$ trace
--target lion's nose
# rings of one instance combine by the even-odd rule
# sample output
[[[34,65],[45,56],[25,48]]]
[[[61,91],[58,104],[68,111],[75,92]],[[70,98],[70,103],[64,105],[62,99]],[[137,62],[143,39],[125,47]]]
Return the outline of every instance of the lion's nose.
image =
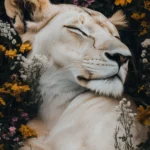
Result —
[[[117,62],[119,66],[120,66],[125,63],[128,61],[126,60],[128,60],[132,57],[130,56],[124,56],[118,53],[113,54],[105,53],[105,56],[109,59]]]

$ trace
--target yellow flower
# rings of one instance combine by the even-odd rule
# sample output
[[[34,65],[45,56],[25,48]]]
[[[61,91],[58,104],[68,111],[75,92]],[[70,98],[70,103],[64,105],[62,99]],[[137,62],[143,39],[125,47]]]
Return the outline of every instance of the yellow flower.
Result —
[[[2,87],[1,89],[0,87],[0,92],[3,93],[9,94],[12,95],[12,93],[10,89],[11,89],[12,84],[7,82],[5,82]]]
[[[133,1],[131,0],[127,0],[128,3],[131,3]]]
[[[138,93],[139,93],[144,90],[144,86],[143,84],[140,88],[139,86]]]
[[[133,2],[131,1],[133,0],[115,0],[115,5],[119,6],[117,5],[125,6],[129,3]]]
[[[142,21],[141,24],[141,26],[145,28],[149,28],[150,26],[150,25],[147,25],[149,24],[145,21]]]
[[[2,112],[0,112],[0,117],[3,118],[4,116]]]
[[[16,99],[16,101],[21,102],[21,98],[20,94],[23,92],[26,92],[30,90],[30,87],[27,85],[19,85],[22,83],[11,83],[5,82],[2,87],[1,89],[0,87],[0,92],[3,93],[10,94],[10,95],[15,97]],[[0,103],[1,105],[1,100]]]
[[[19,112],[22,112],[24,110],[22,109],[18,109]]]
[[[20,86],[20,87],[22,91],[22,92],[26,92],[30,90],[29,86],[27,85],[23,85],[25,86]]]
[[[4,150],[4,144],[0,144],[0,150]]]
[[[131,18],[135,20],[139,20],[145,18],[146,14],[144,13],[139,14],[141,13],[133,13],[131,16]]]
[[[17,47],[20,47],[20,44],[16,44]]]
[[[13,58],[17,56],[17,52],[16,49],[12,50],[11,48],[9,51],[8,49],[5,53],[5,55],[11,58],[11,59],[15,59]]]
[[[147,106],[147,108],[145,110],[143,106],[139,106],[139,109],[138,107],[139,114],[137,116],[138,121],[142,124],[148,126],[150,126],[150,106]]]
[[[18,130],[22,135],[24,139],[27,139],[29,137],[37,137],[38,136],[35,130],[32,129],[28,126],[22,124],[20,128]]]
[[[131,18],[136,19],[134,20],[139,20],[140,19],[140,15],[137,13],[133,13],[131,16]]]
[[[4,87],[9,88],[13,85],[12,84],[7,82],[6,81],[3,85]]]
[[[0,104],[4,106],[6,105],[5,101],[0,97]]]
[[[140,33],[138,36],[142,36],[146,34],[148,33],[146,32],[148,32],[146,28],[144,28]]]
[[[20,92],[20,87],[16,84],[14,84],[11,88],[11,89],[14,93],[15,96],[19,94],[20,94],[21,90]]]
[[[0,92],[3,93],[7,93],[4,88],[0,88]]]
[[[14,84],[11,88],[11,90],[13,90],[15,96],[20,94],[22,92],[26,92],[30,90],[29,86],[27,85],[20,86],[16,84]]]
[[[6,51],[6,49],[3,45],[0,45],[0,51],[4,51],[2,52]]]
[[[145,18],[146,14],[145,13],[141,13],[140,17],[141,15],[141,19]]]
[[[26,43],[22,44],[19,51],[22,53],[26,52],[27,51],[31,51],[32,49],[31,45],[29,43]]]
[[[150,11],[150,1],[149,0],[145,0],[144,3],[144,8]]]
[[[17,102],[21,102],[21,97],[19,96],[17,96],[16,99]]]

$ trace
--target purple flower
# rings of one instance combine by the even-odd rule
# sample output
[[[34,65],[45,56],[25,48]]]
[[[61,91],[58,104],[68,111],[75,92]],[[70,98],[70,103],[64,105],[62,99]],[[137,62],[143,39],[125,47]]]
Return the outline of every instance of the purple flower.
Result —
[[[95,0],[74,0],[73,3],[75,5],[82,6],[83,7],[87,7],[91,5]]]
[[[28,113],[24,112],[22,112],[21,115],[23,117],[28,117]]]
[[[3,134],[2,137],[3,139],[8,140],[10,139],[7,134]]]
[[[17,138],[13,139],[13,141],[18,142],[19,141],[19,137],[15,137]]]
[[[12,120],[13,123],[18,121],[18,117],[13,117]]]
[[[25,121],[26,119],[28,122],[29,118],[30,117],[25,117]]]

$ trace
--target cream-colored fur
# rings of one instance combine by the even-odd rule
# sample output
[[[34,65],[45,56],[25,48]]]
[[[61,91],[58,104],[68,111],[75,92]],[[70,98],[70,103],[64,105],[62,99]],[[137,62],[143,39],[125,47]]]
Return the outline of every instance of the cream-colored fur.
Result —
[[[33,22],[27,22],[27,32],[23,34],[19,32],[23,40],[30,40],[33,45],[33,51],[29,54],[28,59],[32,59],[35,54],[41,54],[47,56],[50,61],[50,65],[40,79],[40,87],[43,99],[43,102],[40,108],[38,118],[28,123],[31,127],[36,129],[39,134],[39,138],[33,138],[27,141],[21,150],[105,150],[114,150],[114,134],[117,123],[118,114],[115,109],[119,102],[120,101],[115,99],[122,96],[123,90],[123,85],[126,79],[128,67],[128,58],[131,54],[127,46],[126,46],[120,41],[118,32],[116,26],[125,26],[124,15],[121,13],[114,14],[112,18],[108,19],[100,13],[84,8],[68,5],[52,5],[47,0],[32,1],[35,5],[35,13],[33,12],[32,16]],[[133,130],[134,140],[134,146],[144,139],[144,133],[138,123],[135,123],[135,126]],[[10,5],[9,0],[6,0],[5,6],[9,17],[13,16],[13,9],[9,9]],[[17,11],[20,12],[19,8]]]

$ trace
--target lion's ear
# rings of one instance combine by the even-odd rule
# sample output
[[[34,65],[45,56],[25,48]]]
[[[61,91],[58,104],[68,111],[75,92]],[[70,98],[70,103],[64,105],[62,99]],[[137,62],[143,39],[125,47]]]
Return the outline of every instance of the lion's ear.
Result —
[[[109,21],[114,24],[117,28],[121,28],[129,26],[128,25],[128,21],[127,23],[126,17],[122,10],[117,11],[114,15],[113,13],[113,15],[110,19],[109,17]]]
[[[13,19],[12,24],[20,36],[22,40],[22,42],[29,41],[32,43],[37,32],[41,30],[51,19],[54,15],[58,12],[54,5],[51,4],[49,0],[5,0],[5,6],[6,12],[8,16],[12,21]],[[34,34],[33,32],[34,30]]]
[[[18,32],[20,35],[24,33],[26,28],[25,25],[25,23],[26,19],[35,22],[41,21],[42,19],[48,17],[46,16],[51,13],[50,12],[51,3],[48,1],[50,0],[5,0],[5,7],[7,15],[12,19],[13,19],[13,23],[14,27]]]

